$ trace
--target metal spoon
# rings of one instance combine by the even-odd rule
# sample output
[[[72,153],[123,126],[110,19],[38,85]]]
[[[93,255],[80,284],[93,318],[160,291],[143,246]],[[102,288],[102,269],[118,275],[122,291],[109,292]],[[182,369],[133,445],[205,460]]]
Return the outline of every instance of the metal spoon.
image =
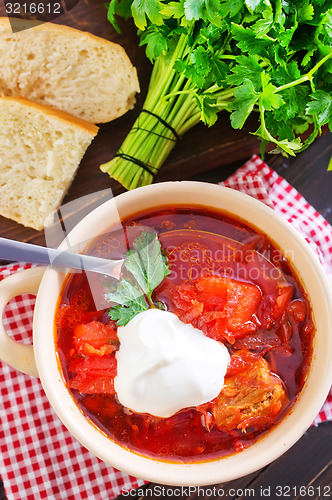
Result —
[[[0,259],[15,261],[21,261],[49,265],[53,267],[63,267],[91,271],[119,279],[122,265],[125,260],[114,260],[106,259],[59,250],[44,247],[32,244],[20,242],[4,238],[0,238]]]

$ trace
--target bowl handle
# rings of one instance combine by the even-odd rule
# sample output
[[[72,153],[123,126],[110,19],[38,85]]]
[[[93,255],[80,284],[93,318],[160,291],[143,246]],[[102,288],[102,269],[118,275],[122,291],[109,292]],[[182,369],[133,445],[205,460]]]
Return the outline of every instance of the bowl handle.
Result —
[[[26,293],[37,295],[38,289],[46,268],[47,267],[34,267],[36,268],[27,269],[12,275],[4,279],[0,283],[0,359],[21,372],[38,377],[38,373],[34,355],[33,345],[26,345],[15,341],[9,337],[4,327],[2,318],[4,310],[9,301],[16,296]]]

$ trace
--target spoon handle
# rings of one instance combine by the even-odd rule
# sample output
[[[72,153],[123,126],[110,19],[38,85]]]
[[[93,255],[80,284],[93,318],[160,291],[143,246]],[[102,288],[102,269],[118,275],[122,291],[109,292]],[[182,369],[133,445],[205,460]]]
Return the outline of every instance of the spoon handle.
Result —
[[[122,264],[124,260],[113,260],[84,255],[40,246],[8,239],[4,238],[0,238],[0,259],[15,261],[22,261],[50,265],[56,267],[64,267],[84,270],[98,272],[102,274],[109,275],[119,279]]]

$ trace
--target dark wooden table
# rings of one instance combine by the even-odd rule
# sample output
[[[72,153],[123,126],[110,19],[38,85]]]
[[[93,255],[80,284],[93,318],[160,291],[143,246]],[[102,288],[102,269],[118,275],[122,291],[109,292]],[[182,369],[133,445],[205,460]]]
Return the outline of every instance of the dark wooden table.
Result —
[[[194,490],[183,489],[151,484],[130,493],[130,498],[152,498],[169,497],[198,499],[203,498],[260,498],[323,499],[332,497],[332,421],[311,428],[297,444],[282,457],[260,471],[232,482]],[[103,0],[81,0],[73,10],[56,22],[80,28],[122,44],[137,67],[142,89],[135,109],[116,121],[103,125],[97,137],[85,155],[76,177],[64,202],[69,201],[110,187],[115,195],[124,189],[99,170],[99,165],[112,157],[131,126],[143,102],[151,69],[144,56],[144,51],[137,46],[134,30],[127,26],[122,35],[118,35],[107,22]],[[224,180],[254,153],[258,153],[259,145],[255,137],[248,133],[258,127],[253,118],[242,131],[231,130],[227,114],[223,114],[216,125],[209,130],[201,125],[190,131],[176,147],[157,177],[155,181],[191,179],[213,182]],[[332,172],[327,172],[327,166],[332,153],[332,136],[328,133],[319,139],[306,151],[294,159],[286,159],[278,155],[267,157],[267,162],[287,180],[332,224]],[[0,236],[45,245],[44,233],[31,230],[0,216]],[[5,500],[5,495],[0,483],[0,500]],[[4,13],[0,0],[0,15]],[[26,498],[23,492],[18,500]],[[60,500],[60,498],[50,498],[47,500]]]

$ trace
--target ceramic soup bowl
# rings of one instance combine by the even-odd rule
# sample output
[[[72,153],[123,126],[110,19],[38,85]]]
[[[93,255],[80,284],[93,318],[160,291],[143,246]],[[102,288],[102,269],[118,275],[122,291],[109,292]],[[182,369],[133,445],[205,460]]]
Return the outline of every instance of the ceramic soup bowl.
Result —
[[[313,342],[313,351],[311,363],[303,388],[295,403],[283,419],[265,435],[252,445],[240,452],[216,460],[188,463],[169,462],[141,455],[117,444],[88,419],[78,407],[69,392],[60,369],[55,344],[55,334],[54,317],[65,274],[52,268],[33,268],[11,276],[2,281],[0,287],[0,306],[2,311],[12,297],[22,293],[37,294],[33,326],[33,345],[29,346],[19,344],[10,339],[1,324],[0,331],[0,358],[17,369],[40,378],[46,394],[57,415],[79,442],[105,462],[127,473],[149,481],[175,485],[206,485],[228,481],[253,472],[268,464],[286,451],[300,438],[316,417],[328,393],[332,378],[332,301],[330,284],[316,255],[301,235],[287,222],[271,209],[260,202],[242,193],[220,186],[197,182],[184,181],[162,183],[140,188],[120,195],[106,202],[87,215],[71,232],[69,236],[72,245],[107,232],[119,219],[125,219],[141,211],[152,210],[173,205],[199,206],[218,211],[223,211],[242,220],[250,226],[267,235],[286,255],[290,255],[294,270],[310,301],[316,330]]]

